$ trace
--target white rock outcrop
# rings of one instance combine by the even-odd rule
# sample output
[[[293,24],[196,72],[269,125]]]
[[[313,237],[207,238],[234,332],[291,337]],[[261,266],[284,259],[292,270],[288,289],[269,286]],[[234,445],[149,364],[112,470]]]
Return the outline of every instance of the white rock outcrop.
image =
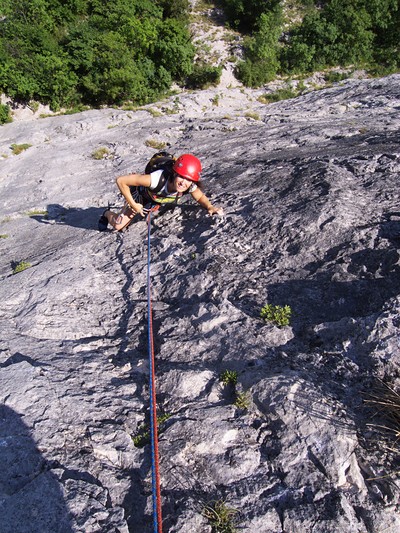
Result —
[[[363,402],[379,378],[398,387],[399,374],[400,222],[399,182],[400,168],[400,75],[379,79],[353,81],[270,105],[234,98],[236,89],[185,94],[138,111],[107,109],[12,123],[0,127],[0,332],[0,512],[2,533],[152,532],[150,446],[138,446],[140,434],[144,442],[149,403],[148,387],[146,273],[147,263],[146,222],[137,220],[125,234],[97,232],[97,220],[109,201],[119,205],[115,177],[123,173],[143,170],[158,141],[174,153],[193,152],[203,161],[206,193],[226,210],[223,218],[210,217],[190,201],[152,220],[152,285],[158,402],[161,419],[159,446],[165,532],[210,533],[211,526],[202,513],[205,504],[222,498],[236,510],[241,530],[251,533],[366,533],[399,531],[398,455],[370,424],[387,422],[372,418],[373,409]],[[264,304],[289,305],[293,311],[290,325],[280,328],[258,318]],[[233,389],[219,382],[223,370],[236,371],[244,408],[235,407]],[[16,156],[11,145],[32,145]],[[31,268],[12,273],[22,260]],[[92,157],[99,148],[105,148],[102,160]]]

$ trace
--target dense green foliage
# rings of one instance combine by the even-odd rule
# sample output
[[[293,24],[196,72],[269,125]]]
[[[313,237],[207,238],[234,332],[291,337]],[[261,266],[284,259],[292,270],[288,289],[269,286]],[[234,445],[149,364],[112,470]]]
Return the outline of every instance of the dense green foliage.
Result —
[[[399,34],[396,30],[400,25],[398,0],[354,0],[350,3],[346,0],[330,0],[324,2],[321,9],[310,10],[305,16],[301,24],[291,32],[289,45],[283,49],[281,55],[283,70],[294,72],[311,71],[337,65],[368,65],[379,63],[384,65],[391,69],[396,69],[399,65]]]
[[[261,310],[260,317],[266,321],[272,322],[274,324],[280,327],[289,325],[292,311],[289,305],[282,306],[278,305],[266,304]]]
[[[196,63],[193,68],[192,72],[187,78],[185,84],[187,88],[192,89],[204,89],[212,85],[217,85],[221,77],[222,69],[221,67],[216,67],[206,64],[200,63]]]
[[[301,17],[301,21],[294,25],[289,19],[284,20],[283,11],[283,2],[255,0],[219,0],[226,10],[231,25],[251,33],[245,42],[245,60],[238,65],[237,73],[242,82],[249,86],[257,87],[271,80],[278,74],[299,74],[336,66],[344,66],[367,67],[383,74],[399,70],[399,45],[400,10],[398,0],[318,0],[298,0],[294,2]],[[283,33],[285,21],[287,27]]]
[[[282,8],[280,0],[219,0],[219,3],[223,8],[228,21],[232,28],[234,28],[246,33],[250,33],[259,27],[259,20],[262,15]]]
[[[275,78],[280,66],[279,59],[279,39],[281,34],[283,21],[283,14],[280,6],[276,6],[274,9],[267,13],[263,13],[260,17],[253,36],[247,39],[245,43],[245,49],[246,59],[238,65],[237,74],[245,85],[253,87],[257,87],[270,81]]]
[[[11,111],[9,106],[4,104],[0,104],[0,124],[4,124],[12,121],[11,115]]]
[[[17,100],[48,103],[54,110],[62,106],[77,109],[87,106],[131,102],[136,105],[153,101],[168,91],[173,80],[190,88],[204,88],[219,81],[222,68],[202,63],[194,64],[195,51],[188,28],[189,0],[34,0],[0,0],[0,91]],[[382,75],[399,70],[400,13],[399,0],[296,0],[289,3],[282,0],[216,0],[226,13],[229,25],[245,34],[244,48],[245,58],[237,65],[236,74],[247,86],[258,87],[274,79],[277,75],[300,74],[335,66],[363,67]],[[9,111],[3,105],[0,109],[0,124],[8,120]]]
[[[93,105],[120,103],[129,100],[140,104],[152,100],[167,90],[173,80],[182,81],[192,70],[194,48],[191,43],[185,16],[189,0],[115,0],[111,2],[98,0],[1,0],[0,5],[0,68],[0,90],[17,99],[28,101],[33,99],[49,104],[54,108],[64,105],[72,106],[83,103]]]

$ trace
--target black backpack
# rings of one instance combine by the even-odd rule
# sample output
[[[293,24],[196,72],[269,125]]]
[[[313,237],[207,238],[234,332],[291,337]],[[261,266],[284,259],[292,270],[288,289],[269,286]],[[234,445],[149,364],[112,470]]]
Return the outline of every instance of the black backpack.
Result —
[[[164,151],[161,151],[154,154],[151,158],[147,164],[145,168],[145,174],[149,174],[157,170],[163,170],[163,178],[160,182],[156,189],[151,192],[158,193],[164,186],[166,182],[172,175],[173,170],[173,166],[176,160],[174,156],[168,152]]]
[[[145,202],[157,203],[152,197],[153,194],[157,195],[163,188],[168,180],[173,177],[173,166],[176,160],[174,156],[168,152],[164,151],[161,151],[154,154],[146,165],[144,173],[149,174],[158,170],[163,170],[161,178],[156,188],[151,190],[151,191],[145,187],[141,186],[137,187],[130,187],[132,194],[137,190]],[[173,203],[177,203],[182,195],[177,196]]]
[[[147,164],[145,168],[145,174],[149,174],[157,170],[163,170],[162,178],[156,188],[151,191],[151,192],[156,194],[163,189],[165,184],[173,175],[173,168],[174,164],[177,159],[176,157],[168,152],[164,151],[161,151],[154,154]],[[186,190],[185,192],[176,197],[175,204],[179,201],[182,196],[188,193]]]

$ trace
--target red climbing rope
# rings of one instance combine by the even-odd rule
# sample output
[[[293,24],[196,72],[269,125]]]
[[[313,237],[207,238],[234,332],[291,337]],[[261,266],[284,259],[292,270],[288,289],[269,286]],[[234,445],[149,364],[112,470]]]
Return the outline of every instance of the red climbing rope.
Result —
[[[159,463],[158,440],[157,408],[156,399],[155,372],[154,342],[153,331],[150,270],[151,260],[150,235],[151,233],[151,213],[159,208],[157,206],[149,211],[147,219],[148,225],[148,247],[147,282],[148,314],[148,337],[149,367],[150,379],[149,383],[150,401],[150,422],[151,438],[152,460],[152,481],[153,503],[153,515],[154,533],[162,533],[162,521],[161,498],[160,482]]]

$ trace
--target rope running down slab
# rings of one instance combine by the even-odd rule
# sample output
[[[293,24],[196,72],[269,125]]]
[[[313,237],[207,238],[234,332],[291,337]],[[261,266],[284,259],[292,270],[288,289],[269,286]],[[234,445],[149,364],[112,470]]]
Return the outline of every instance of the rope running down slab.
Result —
[[[158,441],[157,409],[156,400],[155,373],[154,341],[153,334],[152,309],[151,292],[151,279],[150,275],[151,255],[150,239],[151,229],[151,212],[157,210],[158,206],[148,213],[147,221],[148,223],[148,250],[147,273],[147,289],[148,311],[148,340],[149,362],[149,368],[150,378],[149,382],[150,404],[150,426],[152,459],[152,483],[153,505],[153,515],[154,533],[162,533],[162,523],[161,498],[159,464]]]

